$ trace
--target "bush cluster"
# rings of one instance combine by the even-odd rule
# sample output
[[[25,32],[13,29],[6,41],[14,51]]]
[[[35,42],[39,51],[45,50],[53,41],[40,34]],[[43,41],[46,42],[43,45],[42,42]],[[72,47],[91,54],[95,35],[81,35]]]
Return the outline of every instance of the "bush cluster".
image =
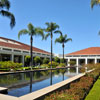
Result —
[[[61,63],[57,66],[62,67],[66,67],[66,64],[65,63]]]
[[[48,68],[49,67],[48,64],[43,64],[42,63],[41,68]]]
[[[99,71],[97,70],[96,70],[92,72],[87,74],[81,78],[80,79],[79,81],[71,83],[70,86],[69,90],[68,87],[64,87],[66,88],[61,91],[58,91],[49,95],[50,96],[46,96],[44,100],[83,100],[88,93],[91,88],[93,85],[94,81],[96,81],[96,80],[99,75]]]
[[[9,61],[0,61],[0,69],[12,69],[21,68],[22,67],[22,63],[16,63]]]
[[[52,61],[52,68],[56,68],[59,64],[59,63]],[[51,62],[48,63],[49,69],[51,66]]]

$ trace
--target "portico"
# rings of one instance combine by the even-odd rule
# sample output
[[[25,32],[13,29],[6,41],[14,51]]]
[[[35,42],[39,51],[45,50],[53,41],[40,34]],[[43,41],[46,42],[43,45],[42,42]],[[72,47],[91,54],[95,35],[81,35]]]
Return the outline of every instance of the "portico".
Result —
[[[92,47],[90,48],[89,48],[78,51],[65,55],[65,57],[67,61],[67,65],[70,66],[70,64],[68,64],[68,62],[73,61],[75,61],[77,63],[74,65],[78,66],[91,63],[97,64],[95,63],[100,63],[100,47]]]

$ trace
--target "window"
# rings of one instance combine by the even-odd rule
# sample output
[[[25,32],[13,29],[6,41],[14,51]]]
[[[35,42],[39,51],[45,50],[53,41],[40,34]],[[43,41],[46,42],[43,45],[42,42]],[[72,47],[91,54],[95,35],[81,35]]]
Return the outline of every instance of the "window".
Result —
[[[12,51],[12,50],[7,48],[3,48],[3,50],[8,51]]]
[[[23,51],[23,53],[30,53],[27,51]]]
[[[22,52],[19,50],[14,50],[14,52]]]

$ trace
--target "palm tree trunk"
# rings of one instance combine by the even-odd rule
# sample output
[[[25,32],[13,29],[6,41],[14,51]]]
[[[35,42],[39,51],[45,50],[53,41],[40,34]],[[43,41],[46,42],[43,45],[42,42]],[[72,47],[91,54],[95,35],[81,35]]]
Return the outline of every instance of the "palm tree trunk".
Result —
[[[51,63],[51,67],[50,78],[51,76],[50,81],[50,85],[52,85],[52,31],[51,34],[51,58],[50,59]]]
[[[50,58],[51,62],[51,69],[52,67],[52,37],[51,40],[51,60]]]
[[[31,43],[30,52],[31,59],[30,66],[31,66],[31,70],[32,70],[33,60],[32,47],[33,39],[32,34],[30,39]]]
[[[63,52],[63,63],[64,61],[64,43],[62,44]]]
[[[33,76],[32,70],[33,60],[32,47],[33,39],[31,34],[30,40],[31,42],[30,52],[31,60],[30,64],[31,68],[30,77],[30,92],[32,92],[32,74]]]

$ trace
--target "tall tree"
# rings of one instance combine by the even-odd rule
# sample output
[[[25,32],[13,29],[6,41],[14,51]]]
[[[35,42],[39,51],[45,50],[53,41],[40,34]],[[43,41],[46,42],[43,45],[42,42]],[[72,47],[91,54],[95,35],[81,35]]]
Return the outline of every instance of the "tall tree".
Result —
[[[20,38],[21,35],[26,35],[27,33],[30,37],[30,43],[31,47],[30,45],[30,52],[31,60],[30,67],[31,65],[31,69],[32,71],[33,58],[33,53],[32,55],[33,48],[32,50],[33,42],[33,36],[41,36],[42,38],[43,39],[44,39],[44,35],[43,30],[39,27],[34,27],[30,22],[28,25],[28,29],[24,29],[20,30],[18,34],[18,38]]]
[[[63,63],[64,61],[64,51],[65,43],[70,42],[68,41],[72,41],[72,39],[71,38],[67,38],[67,34],[63,35],[61,31],[58,31],[56,32],[61,34],[59,38],[56,38],[55,43],[59,43],[62,44],[63,52]]]
[[[100,4],[100,0],[91,0],[91,8],[95,7],[93,6],[96,5]]]
[[[51,65],[51,69],[52,67],[52,55],[53,57],[52,53],[53,54],[52,50],[53,48],[52,43],[53,35],[55,32],[55,30],[56,32],[59,27],[60,26],[55,23],[51,22],[52,23],[46,22],[48,23],[45,23],[47,27],[45,30],[45,32],[47,32],[46,36],[45,37],[46,40],[50,35],[51,39],[51,59],[50,57]]]
[[[9,13],[10,4],[9,0],[0,0],[0,13],[2,16],[6,16],[6,17],[10,18],[10,25],[12,29],[15,25],[15,19],[14,15],[10,12]]]

